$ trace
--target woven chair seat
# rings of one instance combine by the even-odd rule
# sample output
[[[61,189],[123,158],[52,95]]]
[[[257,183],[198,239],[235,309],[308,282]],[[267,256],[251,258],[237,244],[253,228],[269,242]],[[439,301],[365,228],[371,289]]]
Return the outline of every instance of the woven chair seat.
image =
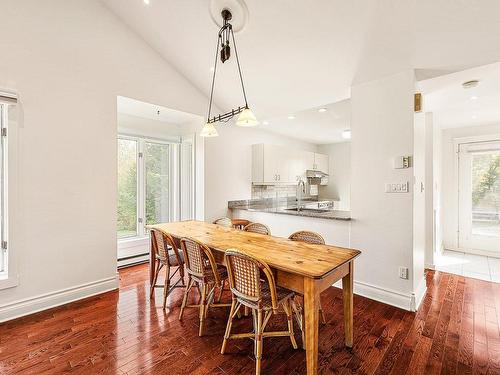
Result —
[[[169,250],[168,252],[169,258],[169,262],[171,266],[179,266],[177,258],[173,250]],[[179,257],[182,263],[184,263],[184,258],[183,253],[180,249],[179,252]],[[162,261],[162,259],[157,253],[156,258],[156,259]]]
[[[272,309],[271,291],[267,282],[262,281],[262,287],[261,292],[263,308],[267,310],[268,309]],[[283,301],[288,298],[292,298],[294,296],[294,292],[280,286],[276,286],[276,293],[278,304],[279,304]]]
[[[220,277],[220,280],[224,280],[228,278],[228,273],[226,267],[225,267],[221,265],[217,264],[217,271]],[[207,282],[215,282],[215,279],[212,271],[211,270],[210,265],[209,268],[207,270],[206,276]]]

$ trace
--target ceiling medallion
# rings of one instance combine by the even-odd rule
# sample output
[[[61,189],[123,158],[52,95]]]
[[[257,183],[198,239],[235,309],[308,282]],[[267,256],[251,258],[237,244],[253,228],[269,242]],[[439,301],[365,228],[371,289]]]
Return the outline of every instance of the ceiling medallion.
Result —
[[[215,61],[212,80],[207,120],[200,133],[201,137],[210,137],[219,136],[214,125],[217,122],[227,122],[237,115],[239,115],[236,121],[236,125],[241,126],[254,126],[259,124],[259,123],[248,105],[243,79],[236,46],[232,24],[229,22],[233,18],[230,9],[224,8],[221,13],[223,22],[218,34],[218,38],[215,57]],[[211,113],[213,97],[217,68],[218,58],[220,57],[222,64],[231,58],[231,42],[233,47],[238,69],[241,86],[245,104],[237,107],[226,113],[217,115],[212,117]]]

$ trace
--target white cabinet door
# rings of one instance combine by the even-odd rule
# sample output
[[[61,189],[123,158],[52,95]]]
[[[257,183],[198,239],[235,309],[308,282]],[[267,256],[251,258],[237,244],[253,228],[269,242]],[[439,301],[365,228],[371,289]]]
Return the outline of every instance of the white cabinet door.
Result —
[[[306,151],[302,151],[303,157],[303,162],[306,170],[311,170],[315,169],[314,164],[315,166],[315,153],[313,152]]]
[[[312,169],[313,160],[314,160],[314,153],[299,150],[295,150],[291,152],[290,159],[289,182],[293,183],[297,183],[298,179],[305,179],[305,173],[307,169]]]
[[[263,171],[263,183],[284,183],[289,182],[289,150],[284,147],[271,145],[264,145],[263,162],[264,166]]]
[[[292,150],[284,147],[276,147],[275,154],[275,158],[277,162],[276,171],[278,183],[288,183],[294,180],[293,179],[291,172]]]
[[[314,156],[315,156],[314,169],[320,171],[327,173],[329,173],[329,157],[328,155],[315,153]]]

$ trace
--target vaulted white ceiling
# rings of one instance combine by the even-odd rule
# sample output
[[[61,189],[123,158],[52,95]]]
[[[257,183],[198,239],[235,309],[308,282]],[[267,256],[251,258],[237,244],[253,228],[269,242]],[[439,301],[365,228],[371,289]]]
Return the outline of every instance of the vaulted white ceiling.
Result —
[[[419,77],[424,78],[436,76],[500,60],[500,21],[500,2],[496,0],[315,0],[301,1],[279,0],[245,0],[249,10],[249,22],[243,30],[235,35],[250,105],[260,120],[320,106],[348,98],[352,84],[377,78],[409,68],[416,69]],[[148,6],[141,0],[103,0],[101,1],[157,51],[183,75],[204,93],[209,94],[218,27],[210,19],[208,0],[151,0]],[[226,110],[244,104],[233,59],[219,70],[214,100],[221,109]],[[311,127],[298,130],[297,135],[310,133]]]

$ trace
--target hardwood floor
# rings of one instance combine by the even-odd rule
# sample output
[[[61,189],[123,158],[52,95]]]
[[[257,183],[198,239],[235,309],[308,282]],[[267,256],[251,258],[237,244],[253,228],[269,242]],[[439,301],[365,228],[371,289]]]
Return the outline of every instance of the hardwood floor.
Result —
[[[198,337],[198,310],[187,309],[183,322],[177,320],[183,289],[178,289],[169,297],[166,312],[161,309],[161,289],[156,290],[156,301],[148,299],[148,273],[146,264],[120,270],[120,291],[111,292],[9,322],[0,324],[0,374],[59,374],[67,372],[82,374],[249,374],[254,372],[253,345],[250,340],[233,340],[228,343],[227,354],[219,354],[228,312],[222,309],[211,310],[206,321],[206,337]],[[341,290],[331,288],[322,294],[322,302],[328,322],[320,327],[319,340],[319,372],[325,374],[500,374],[500,284],[482,281],[444,273],[429,271],[427,275],[428,292],[418,313],[411,313],[359,296],[354,296],[354,347],[350,350],[344,347],[343,307]],[[293,349],[288,338],[267,338],[264,343],[262,371],[271,374],[305,374],[305,351]],[[235,319],[234,332],[247,330],[251,325],[251,318]],[[273,328],[286,326],[284,315],[270,320]],[[301,337],[296,328],[298,342]]]

